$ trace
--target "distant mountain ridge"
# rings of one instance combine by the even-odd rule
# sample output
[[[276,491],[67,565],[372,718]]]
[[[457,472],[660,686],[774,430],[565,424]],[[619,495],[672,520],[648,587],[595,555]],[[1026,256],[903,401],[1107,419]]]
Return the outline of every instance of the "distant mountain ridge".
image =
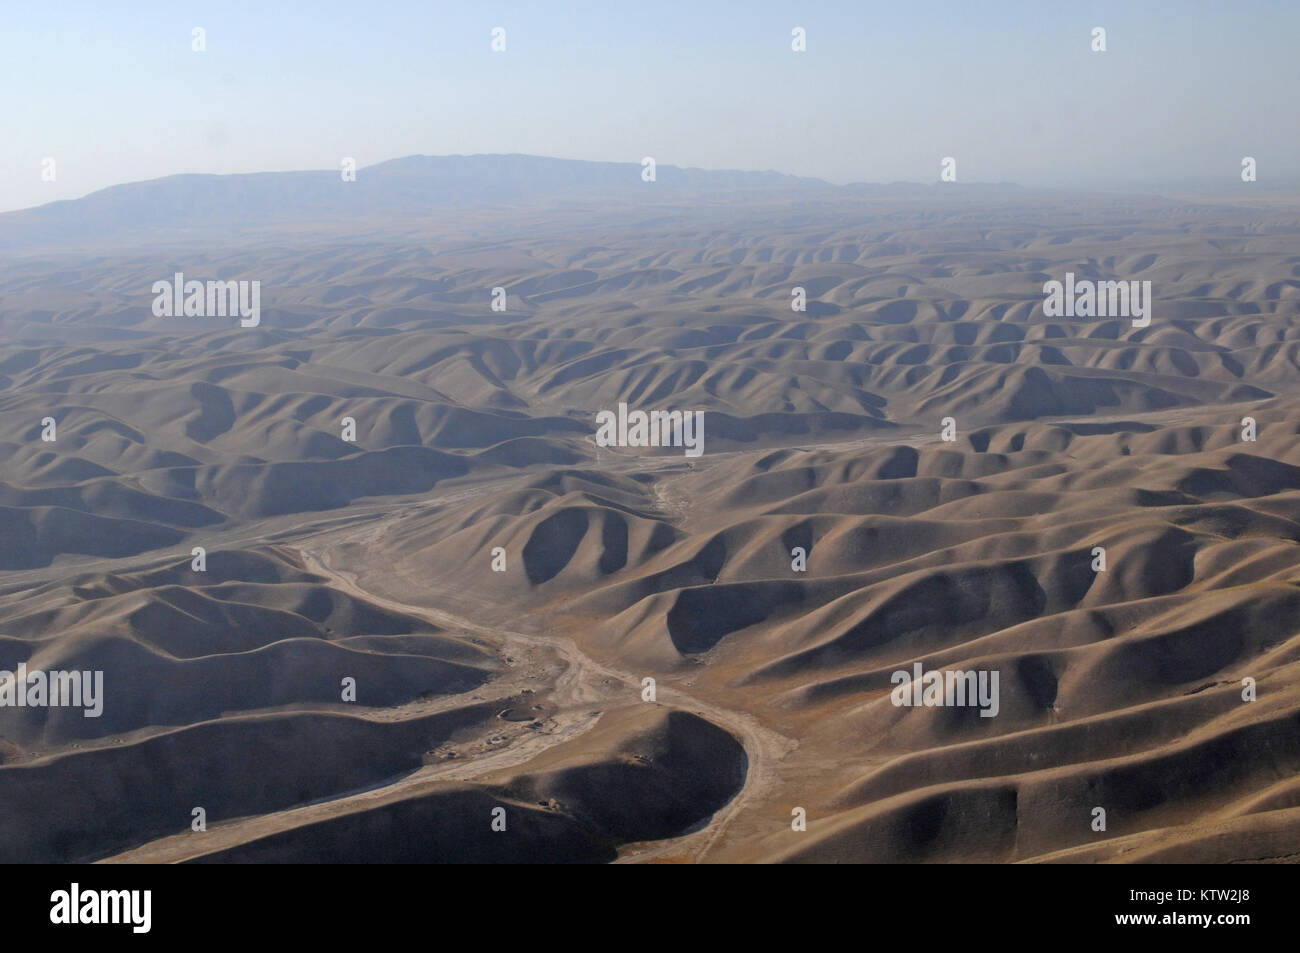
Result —
[[[821,180],[772,172],[714,171],[658,164],[654,183],[643,182],[641,164],[561,159],[516,154],[409,156],[358,169],[355,181],[344,182],[339,170],[223,174],[184,174],[109,187],[81,198],[0,214],[0,248],[66,242],[82,243],[119,237],[142,237],[168,230],[214,229],[219,232],[250,227],[337,224],[365,218],[413,219],[436,207],[507,204],[582,195],[615,195],[624,200],[663,198],[667,194],[730,192],[741,190],[833,190],[837,188]]]

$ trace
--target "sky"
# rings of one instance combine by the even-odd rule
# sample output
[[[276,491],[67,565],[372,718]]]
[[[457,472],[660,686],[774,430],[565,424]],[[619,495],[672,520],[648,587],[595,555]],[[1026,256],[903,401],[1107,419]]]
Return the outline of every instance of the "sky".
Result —
[[[0,7],[0,212],[80,196],[110,185],[185,172],[222,173],[337,168],[343,156],[368,164],[411,154],[524,153],[572,158],[728,169],[774,170],[844,182],[937,181],[942,157],[955,157],[958,182],[1015,182],[1029,187],[1177,189],[1239,185],[1242,156],[1254,156],[1260,185],[1300,179],[1300,3],[1294,0],[1066,2],[1059,0],[848,2],[675,2],[442,2],[438,0],[294,3],[166,0],[49,1]],[[791,50],[793,28],[806,30],[806,52]],[[1094,27],[1106,29],[1106,52],[1092,51]],[[495,27],[505,28],[505,51],[491,50]],[[205,51],[193,50],[193,28],[204,29]],[[53,158],[54,182],[41,177]]]

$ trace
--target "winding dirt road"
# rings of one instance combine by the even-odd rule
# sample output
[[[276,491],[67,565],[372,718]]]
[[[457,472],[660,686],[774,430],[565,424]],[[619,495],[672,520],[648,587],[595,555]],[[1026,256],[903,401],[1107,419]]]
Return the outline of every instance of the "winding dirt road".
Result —
[[[331,554],[348,543],[366,543],[384,532],[390,521],[403,517],[401,512],[392,512],[377,520],[333,530],[314,538],[310,550],[302,541],[280,545],[297,553],[304,568],[325,577],[334,589],[389,610],[413,616],[441,629],[470,634],[489,644],[508,664],[507,669],[470,693],[424,700],[366,715],[391,720],[418,716],[460,705],[513,697],[539,677],[555,679],[548,689],[554,709],[543,731],[529,730],[522,725],[498,729],[495,746],[480,745],[467,756],[429,765],[365,789],[286,810],[213,824],[200,836],[188,832],[163,838],[106,859],[100,863],[168,863],[185,861],[305,824],[419,793],[447,781],[473,781],[507,770],[526,771],[525,764],[544,751],[574,740],[591,729],[605,710],[640,703],[641,677],[594,660],[566,636],[529,634],[486,625],[444,610],[411,604],[361,586],[356,574],[334,564]],[[663,856],[704,861],[734,817],[772,785],[772,766],[788,755],[796,742],[760,724],[752,715],[716,706],[660,681],[657,687],[657,703],[696,713],[732,733],[744,746],[749,764],[743,786],[733,799],[705,823],[679,837],[624,846],[618,862],[640,861]]]

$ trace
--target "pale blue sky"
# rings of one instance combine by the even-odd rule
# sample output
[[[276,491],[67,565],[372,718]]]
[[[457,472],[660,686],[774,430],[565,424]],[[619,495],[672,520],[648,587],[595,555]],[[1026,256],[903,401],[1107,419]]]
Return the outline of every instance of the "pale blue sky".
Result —
[[[711,168],[772,169],[842,181],[934,181],[942,155],[956,156],[960,181],[1012,181],[1031,186],[1172,188],[1237,182],[1242,155],[1257,157],[1261,184],[1300,176],[1300,4],[1289,0],[1098,2],[931,0],[820,2],[477,2],[315,0],[311,2],[55,1],[5,4],[0,37],[0,211],[81,195],[108,185],[178,173],[337,168],[340,156],[355,156],[361,166],[408,154],[507,152],[633,162],[652,154],[660,163]],[[1107,53],[1089,51],[1092,27],[1107,28]],[[50,155],[57,161],[57,182],[40,181],[41,160]],[[808,52],[790,51],[792,27],[807,29]],[[191,27],[206,28],[207,52],[191,51]],[[507,52],[492,53],[490,30],[507,29]]]

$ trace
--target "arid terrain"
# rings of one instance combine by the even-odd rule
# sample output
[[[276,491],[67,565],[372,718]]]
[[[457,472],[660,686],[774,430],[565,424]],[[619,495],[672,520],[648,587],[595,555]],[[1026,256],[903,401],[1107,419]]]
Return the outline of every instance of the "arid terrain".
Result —
[[[102,715],[70,707],[0,707],[0,861],[269,862],[1274,862],[1300,859],[1300,198],[1241,187],[1242,197],[1052,193],[997,186],[833,186],[774,175],[661,170],[656,184],[627,167],[509,157],[413,158],[363,170],[352,184],[332,172],[160,179],[0,218],[0,668],[103,672]],[[197,280],[260,281],[261,323],[244,328],[236,316],[155,316],[151,286],[180,272]],[[1151,320],[1045,316],[1043,284],[1065,277],[1151,282]],[[628,409],[703,411],[703,451],[598,444],[596,415]],[[999,672],[999,709],[894,704],[892,673],[923,669]]]

